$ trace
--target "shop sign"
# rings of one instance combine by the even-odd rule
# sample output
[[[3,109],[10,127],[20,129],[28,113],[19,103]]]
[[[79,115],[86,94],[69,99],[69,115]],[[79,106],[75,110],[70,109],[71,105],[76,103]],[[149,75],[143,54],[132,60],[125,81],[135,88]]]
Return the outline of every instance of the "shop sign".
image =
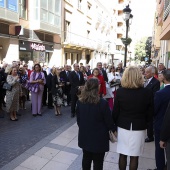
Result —
[[[32,42],[30,46],[32,50],[43,51],[45,51],[45,46],[40,44],[33,43]]]

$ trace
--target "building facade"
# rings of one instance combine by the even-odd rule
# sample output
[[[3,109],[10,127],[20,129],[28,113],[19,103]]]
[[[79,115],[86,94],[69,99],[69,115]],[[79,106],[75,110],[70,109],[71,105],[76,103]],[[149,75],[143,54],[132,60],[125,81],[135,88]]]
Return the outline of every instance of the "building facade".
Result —
[[[57,65],[62,62],[61,51],[61,6],[62,0],[12,0],[14,1],[8,0],[2,0],[0,3],[0,60],[9,63],[13,63],[11,62],[19,60],[27,62],[26,63],[30,62],[34,62],[34,63],[38,62],[43,63],[47,62],[51,65]]]
[[[121,52],[124,48],[120,38],[122,38],[124,30],[123,23],[123,16],[124,0],[109,1],[108,3],[102,0],[64,0],[63,7],[63,13],[62,38],[62,45],[63,63],[66,63],[70,65],[77,63],[89,64],[93,67],[95,67],[97,62],[101,61],[108,63],[113,63],[116,58],[117,63],[121,61],[120,55],[122,56]]]
[[[166,68],[170,68],[170,1],[168,0],[157,0],[157,8],[155,16],[154,28],[153,35],[152,54],[152,60],[153,64],[157,65],[159,63],[164,63]]]

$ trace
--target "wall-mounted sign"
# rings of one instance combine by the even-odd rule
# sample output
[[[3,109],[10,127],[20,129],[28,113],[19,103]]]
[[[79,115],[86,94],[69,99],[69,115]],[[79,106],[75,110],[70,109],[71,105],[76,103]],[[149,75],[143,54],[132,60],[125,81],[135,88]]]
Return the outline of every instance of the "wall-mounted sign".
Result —
[[[45,51],[46,50],[44,45],[41,44],[31,43],[30,46],[32,50],[41,51]]]
[[[4,0],[0,0],[0,7],[5,7],[5,5]]]
[[[17,12],[18,10],[18,0],[8,0],[7,3],[7,8],[10,10]]]

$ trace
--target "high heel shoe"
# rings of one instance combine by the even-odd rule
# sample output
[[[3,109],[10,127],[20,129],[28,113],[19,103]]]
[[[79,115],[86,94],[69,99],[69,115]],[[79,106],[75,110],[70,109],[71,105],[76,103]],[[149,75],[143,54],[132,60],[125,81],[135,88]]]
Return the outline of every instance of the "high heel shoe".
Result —
[[[11,121],[15,121],[15,119],[10,118]]]

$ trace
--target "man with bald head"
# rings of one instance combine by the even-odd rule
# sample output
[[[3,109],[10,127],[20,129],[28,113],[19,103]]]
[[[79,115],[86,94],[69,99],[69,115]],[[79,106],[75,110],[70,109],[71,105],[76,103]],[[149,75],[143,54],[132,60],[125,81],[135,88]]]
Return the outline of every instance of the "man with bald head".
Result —
[[[154,96],[156,92],[160,90],[160,83],[154,76],[155,72],[155,68],[152,66],[150,66],[146,68],[145,71],[145,76],[146,82],[144,83],[144,87],[150,89],[152,92],[153,96],[153,100],[154,100]],[[148,125],[147,132],[147,136],[148,136],[145,140],[145,142],[150,142],[154,141],[153,128],[153,118],[150,123]]]

